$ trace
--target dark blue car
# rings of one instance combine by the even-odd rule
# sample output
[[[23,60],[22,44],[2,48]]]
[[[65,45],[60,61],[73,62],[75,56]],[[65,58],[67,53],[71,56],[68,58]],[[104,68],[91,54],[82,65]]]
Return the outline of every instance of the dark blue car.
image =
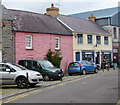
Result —
[[[94,63],[87,61],[84,60],[82,61],[71,62],[68,67],[68,74],[71,75],[78,73],[81,74],[85,75],[87,73],[92,72],[97,73],[98,71],[97,72],[97,67]]]

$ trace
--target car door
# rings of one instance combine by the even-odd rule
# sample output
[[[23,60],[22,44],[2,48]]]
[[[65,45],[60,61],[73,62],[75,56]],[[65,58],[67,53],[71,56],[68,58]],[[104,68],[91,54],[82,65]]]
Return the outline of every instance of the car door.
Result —
[[[90,62],[88,61],[86,61],[87,71],[87,72],[91,72],[92,69],[90,68],[92,68]]]
[[[10,70],[13,68],[11,68],[7,65],[4,64],[0,64],[0,73],[2,78],[2,82],[1,80],[2,84],[14,84],[14,81],[16,74],[15,70],[14,72]]]

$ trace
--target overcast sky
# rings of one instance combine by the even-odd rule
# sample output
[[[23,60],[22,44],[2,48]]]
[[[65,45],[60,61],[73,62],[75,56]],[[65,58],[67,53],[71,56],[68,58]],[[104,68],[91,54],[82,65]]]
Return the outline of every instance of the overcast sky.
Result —
[[[53,3],[55,7],[58,7],[60,11],[60,14],[64,14],[65,15],[77,13],[83,12],[96,10],[108,8],[117,7],[120,0],[2,0],[2,4],[7,8],[10,9],[14,9],[23,10],[30,11],[43,14],[46,12],[46,8],[49,8],[51,5]]]

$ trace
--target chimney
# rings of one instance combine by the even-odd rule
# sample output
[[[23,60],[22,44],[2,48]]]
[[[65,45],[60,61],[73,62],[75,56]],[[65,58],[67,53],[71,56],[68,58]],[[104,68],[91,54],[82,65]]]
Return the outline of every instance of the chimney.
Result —
[[[54,8],[54,4],[51,4],[51,7],[46,9],[46,15],[50,15],[54,17],[57,17],[59,14],[59,9],[55,7]]]
[[[95,22],[96,16],[94,16],[91,14],[92,15],[88,17],[88,20],[90,20],[94,22]]]

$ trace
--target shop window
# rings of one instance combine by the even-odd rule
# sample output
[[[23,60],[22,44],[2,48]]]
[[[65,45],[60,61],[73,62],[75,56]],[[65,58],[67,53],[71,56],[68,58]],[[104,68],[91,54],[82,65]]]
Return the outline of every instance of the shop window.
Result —
[[[92,44],[92,35],[88,35],[87,37],[88,41],[88,44]]]

